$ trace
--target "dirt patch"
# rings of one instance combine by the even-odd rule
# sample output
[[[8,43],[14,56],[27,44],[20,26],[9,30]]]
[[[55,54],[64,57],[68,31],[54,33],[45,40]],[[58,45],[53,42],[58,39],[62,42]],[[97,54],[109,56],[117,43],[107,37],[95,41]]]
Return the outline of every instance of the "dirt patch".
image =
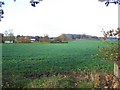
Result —
[[[23,76],[23,77],[33,79],[39,79],[43,77],[48,77],[52,76],[52,73],[49,72],[41,73],[29,72],[30,73],[25,73]]]
[[[89,73],[91,72],[80,74],[81,73],[66,72],[60,72],[50,73],[52,72],[37,73],[29,72],[31,73],[26,73],[25,72],[24,77],[32,79],[39,79],[43,77],[50,77],[54,75],[55,76],[56,76],[60,75],[61,77],[61,79],[65,77],[66,77],[70,78],[68,79],[74,82],[72,83],[75,83],[75,86],[73,87],[77,87],[77,84],[80,83],[87,83],[89,82],[93,84],[93,88],[105,88],[109,89],[120,88],[120,82],[118,78],[111,74],[99,73]]]

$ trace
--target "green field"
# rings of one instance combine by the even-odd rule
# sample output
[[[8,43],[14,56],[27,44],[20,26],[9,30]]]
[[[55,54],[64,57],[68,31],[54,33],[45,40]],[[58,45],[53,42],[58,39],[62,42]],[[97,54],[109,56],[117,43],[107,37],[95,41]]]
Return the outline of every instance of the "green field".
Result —
[[[53,77],[54,77],[55,82],[57,83],[57,81],[55,78],[59,79],[58,78],[51,75],[50,79],[45,77],[41,78],[40,79],[40,75],[49,75],[52,73],[72,72],[84,71],[89,72],[101,72],[112,73],[113,71],[113,63],[109,62],[104,63],[106,62],[100,60],[95,56],[98,52],[97,47],[103,45],[99,42],[101,41],[93,40],[79,40],[75,41],[70,41],[69,43],[61,44],[17,44],[3,44],[2,47],[2,57],[3,83],[4,87],[31,87],[30,83],[32,82],[37,85],[35,86],[38,87],[43,87],[39,85],[38,86],[38,82],[39,84],[43,81],[47,79],[49,79],[46,81],[52,80]],[[65,83],[68,83],[62,86],[69,87],[69,83],[67,82]],[[67,81],[67,77],[66,80],[64,81]]]

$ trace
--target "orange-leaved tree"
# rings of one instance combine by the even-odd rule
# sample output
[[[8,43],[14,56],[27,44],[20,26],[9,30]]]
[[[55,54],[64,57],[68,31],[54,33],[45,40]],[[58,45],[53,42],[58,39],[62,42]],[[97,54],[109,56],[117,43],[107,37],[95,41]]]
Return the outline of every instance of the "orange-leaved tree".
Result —
[[[98,47],[98,49],[100,53],[101,54],[97,54],[97,57],[99,57],[99,59],[106,61],[113,61],[114,63],[114,75],[119,78],[120,78],[120,28],[115,29],[117,30],[110,30],[106,32],[104,30],[103,33],[104,37],[102,41],[101,41],[105,46],[100,47],[99,45]]]

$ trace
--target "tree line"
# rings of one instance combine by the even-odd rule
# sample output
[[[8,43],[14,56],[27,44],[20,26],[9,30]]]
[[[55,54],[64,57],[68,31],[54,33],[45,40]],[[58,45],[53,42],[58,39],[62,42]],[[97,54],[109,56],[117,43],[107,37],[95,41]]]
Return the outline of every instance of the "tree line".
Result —
[[[26,43],[39,42],[37,43],[41,42],[54,43],[61,43],[68,42],[68,40],[66,36],[64,35],[66,34],[63,34],[57,37],[52,37],[50,38],[47,34],[43,36],[26,36],[20,35],[14,36],[13,30],[11,28],[10,30],[6,30],[3,35],[1,32],[0,35],[0,43]]]

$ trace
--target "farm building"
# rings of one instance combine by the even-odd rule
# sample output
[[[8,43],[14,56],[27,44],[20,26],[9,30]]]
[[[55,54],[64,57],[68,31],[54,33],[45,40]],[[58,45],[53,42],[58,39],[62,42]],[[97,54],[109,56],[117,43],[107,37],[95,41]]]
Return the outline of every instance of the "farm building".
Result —
[[[98,37],[96,36],[87,35],[83,34],[64,34],[64,38],[65,36],[67,40],[78,40],[85,39],[89,40],[98,39]],[[62,35],[61,34],[61,36],[62,36]],[[60,37],[60,36],[59,35],[59,37]]]
[[[14,43],[15,41],[15,37],[13,36],[4,36],[3,39],[3,43]]]
[[[4,43],[8,44],[13,43],[15,42],[13,41],[4,41]]]
[[[109,37],[105,40],[118,40],[118,38],[116,37]],[[98,40],[104,40],[104,37],[98,37]]]
[[[37,39],[33,36],[30,37],[30,42],[35,42],[36,40]]]

